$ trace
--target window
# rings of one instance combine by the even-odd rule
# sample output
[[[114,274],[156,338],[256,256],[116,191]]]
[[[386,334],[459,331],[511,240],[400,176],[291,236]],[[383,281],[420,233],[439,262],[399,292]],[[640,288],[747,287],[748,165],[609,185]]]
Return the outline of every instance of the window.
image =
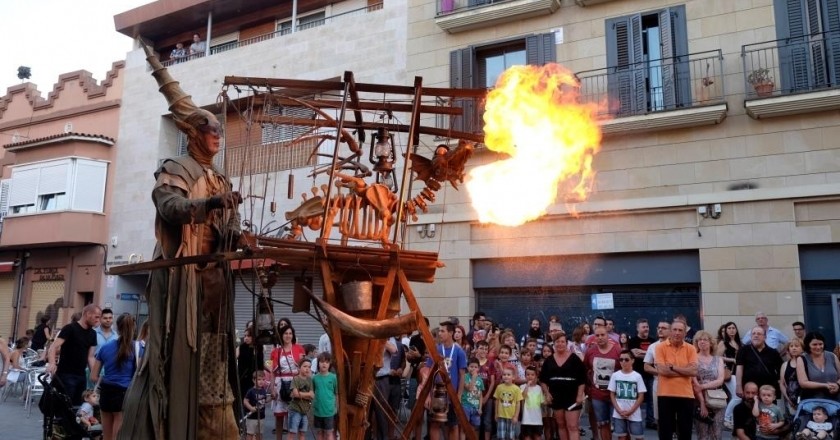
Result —
[[[303,125],[295,125],[294,120],[309,120],[314,119],[315,115],[314,111],[305,107],[300,107],[282,106],[274,104],[266,104],[264,111],[266,116],[285,116],[293,118],[292,124],[272,124],[266,123],[262,125],[262,144],[266,144],[290,141],[304,134],[311,129],[311,126]]]
[[[7,211],[11,214],[24,214],[68,210],[103,212],[106,173],[108,163],[78,158],[65,159],[17,166],[13,167],[7,197],[0,197],[0,212]]]
[[[678,6],[657,11],[630,15],[607,20],[606,25],[608,80],[610,99],[615,102],[619,115],[630,115],[686,107],[691,103],[685,12],[685,6]]]
[[[779,73],[782,90],[787,92],[806,91],[814,88],[840,85],[840,0],[794,0],[778,1],[774,2],[775,9],[777,38],[782,40],[779,44]]]
[[[556,47],[553,33],[545,33],[508,41],[456,50],[450,53],[450,86],[454,88],[489,88],[493,86],[501,73],[506,69],[514,65],[541,65],[556,61]],[[459,117],[450,118],[449,128],[460,131],[471,132],[481,132],[480,112],[475,101],[470,99],[456,99],[454,105],[462,108],[464,113]]]
[[[326,11],[320,11],[320,12],[298,17],[297,22],[297,30],[302,30],[307,29],[325,24],[326,18]],[[292,32],[292,19],[282,21],[278,21],[276,27],[276,32],[280,32],[282,36]]]

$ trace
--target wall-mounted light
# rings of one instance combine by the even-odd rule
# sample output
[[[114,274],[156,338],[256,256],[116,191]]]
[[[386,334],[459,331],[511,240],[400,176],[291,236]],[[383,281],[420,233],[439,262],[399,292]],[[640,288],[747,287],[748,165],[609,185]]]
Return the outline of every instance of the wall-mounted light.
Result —
[[[436,227],[434,223],[430,224],[418,225],[417,228],[418,235],[422,238],[434,238],[436,234]]]
[[[703,218],[707,218],[718,219],[722,214],[722,208],[721,204],[717,203],[718,204],[711,204],[698,206],[697,211],[699,216]]]

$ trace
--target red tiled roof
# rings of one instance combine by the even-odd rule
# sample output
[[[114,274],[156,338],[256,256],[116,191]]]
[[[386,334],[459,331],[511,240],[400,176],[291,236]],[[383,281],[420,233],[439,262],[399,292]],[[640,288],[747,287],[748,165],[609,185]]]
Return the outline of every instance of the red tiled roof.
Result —
[[[4,145],[3,148],[11,150],[17,149],[35,144],[60,142],[65,138],[86,138],[93,141],[104,141],[111,144],[117,143],[115,139],[99,134],[94,134],[69,132],[67,133],[62,133],[49,136],[12,143]]]

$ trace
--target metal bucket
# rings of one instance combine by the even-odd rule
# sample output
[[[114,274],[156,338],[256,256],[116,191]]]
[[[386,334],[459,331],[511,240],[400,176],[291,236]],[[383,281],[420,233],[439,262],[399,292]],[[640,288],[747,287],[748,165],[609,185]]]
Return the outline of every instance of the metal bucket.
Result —
[[[341,284],[340,289],[343,298],[344,304],[348,312],[356,312],[373,310],[373,281],[349,281]]]

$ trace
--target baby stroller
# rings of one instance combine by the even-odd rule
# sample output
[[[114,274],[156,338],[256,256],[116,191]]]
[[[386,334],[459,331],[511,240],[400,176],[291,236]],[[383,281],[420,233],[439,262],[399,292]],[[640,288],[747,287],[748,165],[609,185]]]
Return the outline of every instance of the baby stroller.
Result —
[[[801,432],[812,418],[813,414],[815,408],[820,407],[824,408],[828,417],[827,422],[831,423],[834,431],[838,429],[838,422],[840,422],[840,402],[824,399],[815,399],[802,400],[799,404],[797,411],[792,421],[791,432],[795,439],[797,433]]]
[[[38,404],[39,408],[44,415],[43,428],[43,440],[81,440],[86,439],[97,440],[102,438],[102,430],[89,431],[77,420],[76,413],[78,409],[72,405],[70,397],[65,393],[64,386],[58,378],[45,373],[38,376],[38,381],[42,384],[44,391]]]

